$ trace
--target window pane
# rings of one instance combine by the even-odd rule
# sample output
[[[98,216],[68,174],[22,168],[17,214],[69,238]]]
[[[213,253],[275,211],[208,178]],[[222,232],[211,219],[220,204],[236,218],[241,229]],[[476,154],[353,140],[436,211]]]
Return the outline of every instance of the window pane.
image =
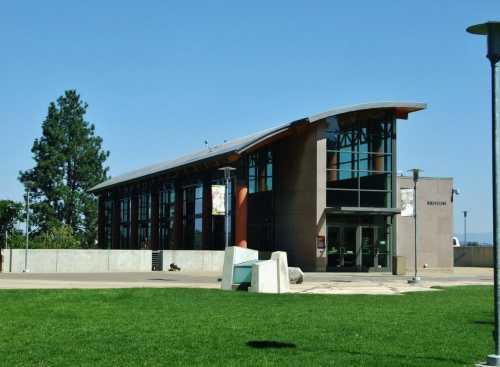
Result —
[[[355,171],[348,170],[346,171],[327,171],[327,188],[341,188],[354,189],[358,189],[358,185],[357,172]]]
[[[361,191],[361,207],[391,207],[391,192],[379,192]]]
[[[195,214],[202,214],[203,210],[203,203],[202,199],[196,199],[195,204]]]
[[[203,195],[203,188],[200,184],[200,186],[198,186],[197,185],[195,194],[196,199],[202,199]]]
[[[358,206],[358,191],[347,191],[331,190],[327,190],[327,207],[335,207],[344,206],[353,207]]]
[[[254,179],[250,179],[249,182],[249,193],[255,193],[256,191],[256,180]]]
[[[360,178],[360,189],[381,190],[391,190],[391,174],[381,174],[372,173]]]
[[[266,182],[266,189],[267,191],[271,191],[272,189],[272,177],[267,177]]]
[[[193,248],[196,249],[201,249],[202,239],[202,219],[200,218],[196,218],[194,222],[194,239]]]

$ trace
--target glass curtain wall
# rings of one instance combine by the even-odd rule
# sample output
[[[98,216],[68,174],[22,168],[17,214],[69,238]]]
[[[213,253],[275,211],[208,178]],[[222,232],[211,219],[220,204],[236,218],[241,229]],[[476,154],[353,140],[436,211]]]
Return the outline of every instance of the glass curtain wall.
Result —
[[[393,131],[392,116],[384,113],[382,117],[375,118],[367,114],[362,114],[356,118],[351,115],[327,118],[327,207],[392,207],[392,145]]]
[[[203,187],[200,183],[196,185],[183,188],[183,240],[185,249],[202,249],[203,219]]]
[[[112,242],[112,234],[113,212],[113,200],[109,197],[105,199],[104,204],[104,240],[105,242],[103,248],[111,248]]]
[[[168,185],[164,185],[160,190],[159,195],[159,248],[163,250],[173,248],[174,238],[175,209],[175,192],[174,188]]]
[[[120,199],[120,236],[119,241],[120,249],[130,249],[130,208],[131,203],[129,196]]]
[[[258,192],[272,191],[273,182],[273,160],[272,151],[269,149],[263,149],[259,151],[248,155],[248,186],[250,194]]]
[[[274,210],[273,187],[273,152],[272,147],[266,147],[248,155],[248,159],[247,163],[248,169],[248,216],[247,229],[248,243],[251,248],[257,249],[263,251],[271,251],[275,249],[274,230]]]
[[[151,249],[151,193],[144,193],[139,194],[138,201],[138,233],[139,249]]]

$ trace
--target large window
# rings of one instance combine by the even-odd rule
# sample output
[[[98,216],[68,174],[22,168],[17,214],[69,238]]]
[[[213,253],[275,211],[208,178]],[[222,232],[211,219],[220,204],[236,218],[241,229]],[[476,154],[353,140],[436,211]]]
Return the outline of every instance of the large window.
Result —
[[[139,249],[151,249],[151,193],[141,193],[138,198],[138,233]]]
[[[264,149],[248,155],[248,181],[249,193],[252,193],[268,191],[272,191],[273,183],[273,160],[272,151],[269,149]]]
[[[107,248],[111,248],[112,240],[112,232],[113,210],[113,201],[111,198],[107,197],[104,202],[104,244],[100,247]]]
[[[131,202],[129,197],[125,197],[120,200],[120,249],[126,249],[130,248],[130,204]]]
[[[203,186],[199,184],[194,186],[185,187],[183,191],[183,237],[184,247],[187,249],[202,249],[203,219]]]
[[[169,249],[173,248],[174,235],[175,211],[175,191],[172,187],[168,186],[163,186],[159,193],[159,249]]]
[[[392,117],[385,113],[377,115],[366,113],[354,118],[350,115],[327,118],[327,206],[332,207],[344,206],[355,207],[392,207],[392,150],[393,130]]]

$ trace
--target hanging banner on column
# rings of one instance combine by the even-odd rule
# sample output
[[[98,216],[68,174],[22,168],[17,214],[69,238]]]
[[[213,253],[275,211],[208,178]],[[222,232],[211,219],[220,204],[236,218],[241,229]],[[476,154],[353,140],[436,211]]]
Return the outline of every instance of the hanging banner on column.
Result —
[[[407,217],[414,216],[414,190],[412,189],[401,189],[400,192],[401,217]]]
[[[225,185],[213,185],[211,186],[212,194],[212,215],[225,215]]]

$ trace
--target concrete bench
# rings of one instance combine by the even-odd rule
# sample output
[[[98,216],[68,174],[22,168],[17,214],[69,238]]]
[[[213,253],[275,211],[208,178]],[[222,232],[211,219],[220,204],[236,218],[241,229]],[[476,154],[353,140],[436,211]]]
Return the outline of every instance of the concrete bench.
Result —
[[[247,289],[251,292],[264,293],[287,293],[289,290],[289,278],[288,271],[287,256],[285,252],[272,252],[270,260],[258,260],[258,251],[233,246],[226,249],[223,270],[222,289],[226,290],[239,289]]]

